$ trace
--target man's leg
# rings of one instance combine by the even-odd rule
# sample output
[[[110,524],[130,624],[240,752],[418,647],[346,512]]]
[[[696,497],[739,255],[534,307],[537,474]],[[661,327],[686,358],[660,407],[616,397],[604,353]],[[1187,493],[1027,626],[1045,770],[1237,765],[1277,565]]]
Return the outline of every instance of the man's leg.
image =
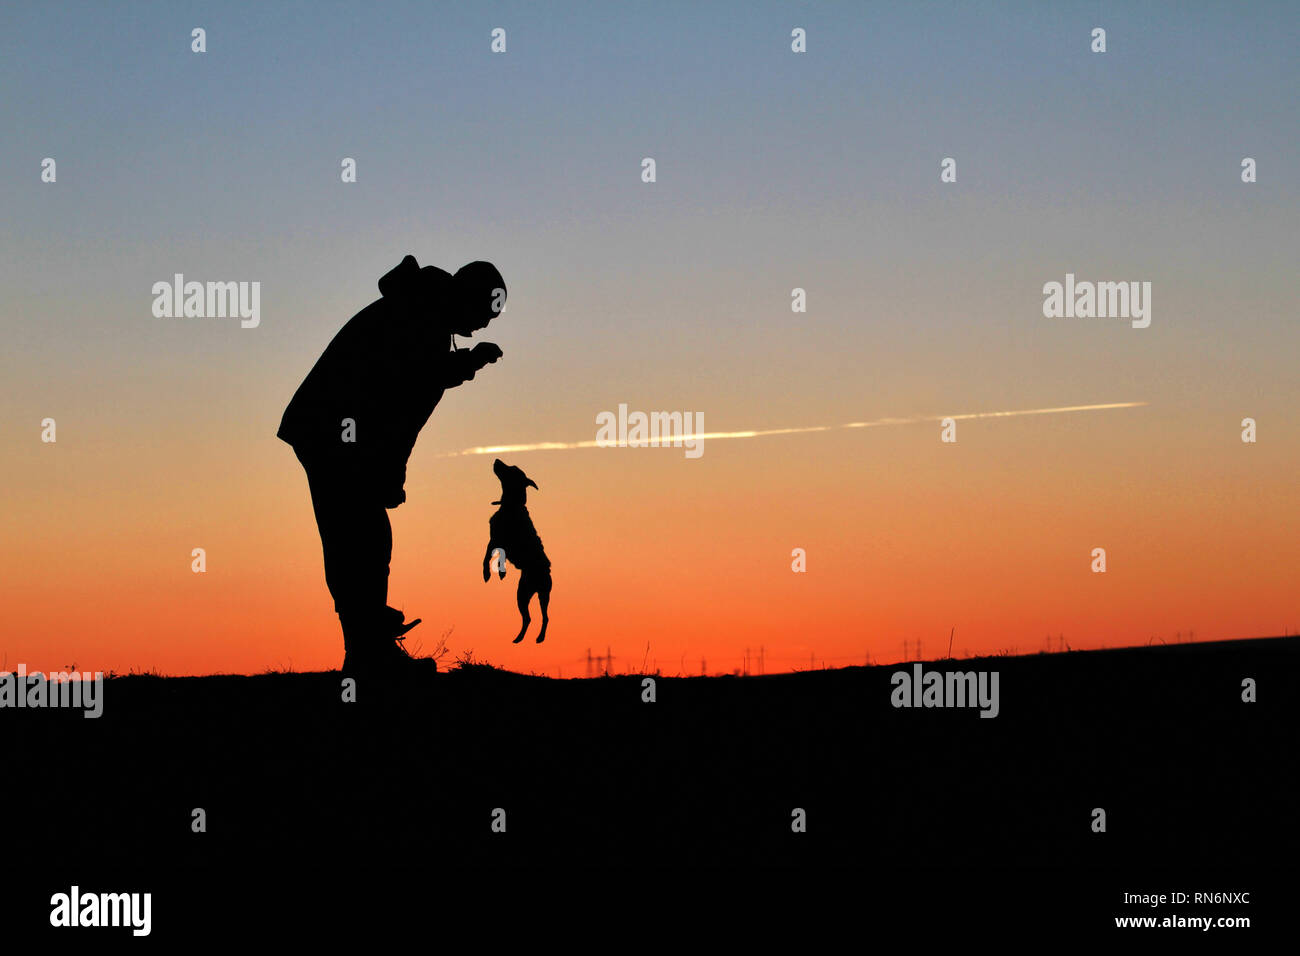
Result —
[[[387,587],[392,545],[392,532],[386,509],[366,488],[344,462],[309,460],[302,461],[308,477],[314,510],[321,537],[326,581],[344,628],[345,642],[350,650],[359,643],[377,640],[387,617]]]

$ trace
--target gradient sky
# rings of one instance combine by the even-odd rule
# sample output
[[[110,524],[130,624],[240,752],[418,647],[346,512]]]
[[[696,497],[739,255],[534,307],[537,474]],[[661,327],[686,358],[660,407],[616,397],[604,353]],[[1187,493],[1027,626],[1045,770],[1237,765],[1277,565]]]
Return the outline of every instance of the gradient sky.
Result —
[[[450,647],[516,670],[581,676],[588,647],[626,666],[728,673],[762,646],[768,671],[899,659],[906,639],[940,655],[954,626],[956,654],[1036,649],[1060,633],[1073,648],[1295,632],[1300,404],[1295,292],[1300,186],[1300,9],[1294,4],[475,4],[6,4],[0,11],[0,324],[0,461],[0,665],[196,674],[338,667],[343,645],[326,587],[304,472],[275,432],[287,401],[336,330],[377,295],[376,280],[408,253],[445,268],[490,258],[510,285],[508,309],[484,334],[506,357],[442,401],[417,443],[395,529],[390,602],[425,620],[409,641],[427,648],[451,627]],[[1131,409],[962,422],[951,445],[933,423],[710,442],[697,461],[672,448],[529,451],[504,456],[538,481],[529,506],[555,568],[547,644],[516,645],[515,575],[484,585],[479,566],[498,489],[489,456],[448,456],[468,446],[594,439],[596,414],[618,408],[703,412],[707,432],[1115,402],[1148,402]],[[1042,286],[1070,272],[1082,279],[1151,281],[1154,318],[1144,331],[1114,319],[1044,319]],[[189,279],[261,281],[261,321],[154,318],[150,287],[179,271]],[[358,183],[340,183],[342,157],[358,160]],[[958,182],[940,184],[939,161],[957,159]],[[508,53],[491,54],[489,31],[507,29]],[[1090,573],[1092,548],[1107,548],[1108,573]],[[808,30],[808,53],[789,52],[794,26]],[[207,29],[207,54],[190,53],[192,27]],[[808,314],[791,314],[793,287],[807,289]],[[1259,182],[1239,181],[1244,156],[1257,159]],[[1088,51],[1096,25],[1107,29],[1108,53]],[[808,573],[791,573],[792,548],[808,550]],[[1240,442],[1245,416],[1258,420],[1258,444]],[[208,573],[190,572],[193,547],[207,549]],[[58,443],[39,441],[44,417],[57,419]],[[656,158],[658,182],[639,181],[644,156]],[[45,156],[57,159],[58,182],[39,181]]]

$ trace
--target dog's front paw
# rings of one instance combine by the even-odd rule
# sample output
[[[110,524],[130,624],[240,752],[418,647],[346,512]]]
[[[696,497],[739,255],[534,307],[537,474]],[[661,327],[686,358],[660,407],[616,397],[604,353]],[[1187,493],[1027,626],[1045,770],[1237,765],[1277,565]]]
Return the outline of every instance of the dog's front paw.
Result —
[[[484,563],[483,570],[483,579],[486,584],[490,579],[490,569],[488,565]]]
[[[506,576],[506,570],[503,565],[503,567],[499,568],[499,579],[503,580]]]

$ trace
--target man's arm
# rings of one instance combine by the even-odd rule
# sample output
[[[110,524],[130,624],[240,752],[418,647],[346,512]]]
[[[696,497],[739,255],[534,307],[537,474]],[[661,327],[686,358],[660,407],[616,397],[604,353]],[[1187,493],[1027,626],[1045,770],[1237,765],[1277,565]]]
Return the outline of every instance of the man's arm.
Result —
[[[424,373],[423,385],[419,380],[421,373],[415,373],[410,380],[400,384],[406,386],[401,398],[391,406],[392,410],[387,417],[376,422],[380,434],[373,463],[378,488],[385,507],[394,508],[405,501],[404,485],[407,462],[419,433],[446,388],[455,387],[473,378],[477,371],[500,358],[503,353],[494,343],[481,343],[474,348],[445,353],[438,365]]]
[[[387,414],[376,418],[374,425],[378,432],[373,463],[377,482],[386,507],[395,507],[405,501],[404,485],[407,462],[419,433],[446,388],[455,387],[473,378],[477,371],[500,358],[503,353],[494,343],[481,343],[472,349],[460,350],[440,354],[441,361],[431,369],[416,371],[409,368],[389,384],[392,389]]]

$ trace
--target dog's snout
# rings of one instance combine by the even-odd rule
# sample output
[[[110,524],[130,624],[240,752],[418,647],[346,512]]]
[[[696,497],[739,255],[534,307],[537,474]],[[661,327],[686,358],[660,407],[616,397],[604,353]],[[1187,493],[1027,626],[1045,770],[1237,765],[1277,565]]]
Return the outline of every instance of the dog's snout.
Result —
[[[499,459],[495,459],[493,467],[493,471],[504,485],[530,486],[536,489],[537,485],[520,468],[506,464]]]

